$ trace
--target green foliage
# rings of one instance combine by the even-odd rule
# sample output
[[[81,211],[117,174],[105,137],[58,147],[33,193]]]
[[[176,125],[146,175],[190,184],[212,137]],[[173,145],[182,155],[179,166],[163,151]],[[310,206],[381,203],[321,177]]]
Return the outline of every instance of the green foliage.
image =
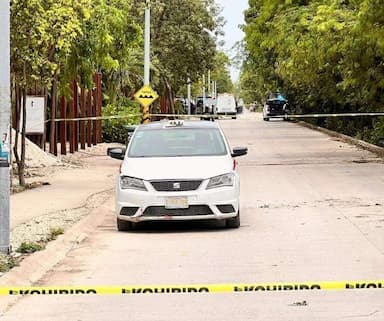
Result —
[[[216,80],[217,82],[217,89],[218,93],[232,93],[234,90],[234,86],[232,82],[229,70],[231,64],[228,56],[223,52],[218,52],[215,58],[214,63],[212,75],[212,79]]]
[[[7,255],[0,254],[0,273],[3,273],[8,271],[14,267],[18,264],[15,258],[11,256]]]
[[[211,81],[217,81],[217,87],[218,93],[222,93],[226,92],[231,93],[234,91],[234,86],[232,82],[229,69],[230,69],[231,63],[229,58],[223,51],[218,51],[215,56],[213,62],[211,73]],[[196,82],[192,83],[192,96],[202,96],[202,86],[203,88],[202,77]],[[177,94],[186,97],[187,95],[186,83]],[[205,81],[208,81],[206,71],[205,76]],[[206,85],[206,92],[208,93],[207,83]]]
[[[176,101],[175,104],[175,114],[184,114],[185,112],[184,106],[182,102],[180,101]]]
[[[67,60],[68,66],[66,73],[68,79],[74,75],[79,75],[80,82],[89,88],[93,86],[93,75],[96,70],[103,72],[103,80],[105,99],[108,103],[114,103],[119,95],[124,95],[128,96],[132,90],[124,91],[126,86],[132,87],[136,86],[137,80],[137,74],[142,72],[142,68],[137,69],[138,60],[141,53],[142,41],[142,31],[140,27],[129,13],[132,9],[132,1],[121,0],[108,1],[104,0],[91,1],[90,8],[91,13],[88,20],[83,24],[81,33],[75,40],[72,45],[72,51]]]
[[[251,0],[249,9],[246,13],[246,24],[244,28],[246,39],[247,58],[244,62],[241,77],[241,86],[247,101],[264,99],[269,91],[284,91],[297,112],[309,113],[361,111],[378,111],[384,109],[384,69],[382,61],[384,60],[384,8],[379,0],[345,1],[334,0],[320,1],[307,1]],[[363,136],[374,142],[378,139],[373,137],[383,136],[382,127],[373,119],[354,120],[347,119],[345,120],[327,120],[326,125],[330,128],[340,130],[351,135]]]
[[[58,236],[64,234],[64,229],[62,228],[51,228],[49,234],[46,239],[47,242],[54,240],[56,240]]]
[[[11,60],[13,81],[23,87],[33,87],[36,81],[43,87],[51,88],[54,78],[58,80],[59,92],[68,96],[70,93],[69,86],[72,80],[76,78],[82,86],[90,89],[93,85],[93,76],[96,71],[101,71],[104,76],[103,83],[105,96],[110,102],[114,102],[119,94],[128,96],[134,90],[139,80],[137,66],[137,62],[142,45],[142,34],[140,26],[134,22],[131,13],[133,0],[98,0],[94,1],[90,0],[69,1],[61,0],[13,0],[11,4]]]
[[[12,78],[14,82],[22,87],[33,88],[38,83],[39,87],[51,88],[54,82],[58,84],[59,94],[71,95],[69,85],[76,77],[81,87],[92,88],[94,71],[100,71],[103,75],[103,90],[105,103],[114,104],[122,96],[129,97],[142,85],[143,63],[143,33],[145,0],[80,0],[76,1],[54,0],[11,0],[11,30]],[[186,84],[187,77],[196,82],[207,69],[212,70],[216,53],[216,42],[202,28],[206,28],[220,35],[223,19],[219,16],[220,10],[213,0],[151,0],[152,76],[151,83],[162,96],[171,89],[175,92]],[[53,99],[49,99],[48,114],[51,114],[50,105]]]
[[[194,83],[201,79],[202,74],[213,68],[214,61],[216,53],[216,45],[214,39],[202,28],[206,28],[216,33],[221,33],[222,19],[219,15],[220,10],[213,0],[151,0],[151,19],[152,75],[151,82],[161,95],[165,95],[169,91],[168,84],[172,86],[173,92],[178,92],[181,88],[186,86],[188,76]],[[135,0],[136,8],[132,13],[137,23],[144,27],[144,8],[145,2],[141,0]]]
[[[18,249],[17,248],[16,252],[27,254],[25,253],[33,253],[37,251],[42,251],[40,250],[44,249],[44,246],[38,243],[34,242],[22,242]]]
[[[72,45],[76,38],[81,34],[82,24],[86,21],[89,16],[88,8],[91,0],[82,0],[75,3],[62,0],[13,0],[11,4],[11,64],[14,81],[23,86],[31,86],[35,80],[39,80],[43,85],[50,86],[50,81],[53,75],[54,71],[59,70],[66,58],[72,52]]]
[[[384,120],[382,117],[381,119],[375,122],[373,128],[372,136],[370,140],[375,144],[379,145],[383,147],[384,147]]]
[[[102,124],[103,128],[103,138],[105,142],[121,143],[126,145],[128,142],[128,127],[131,125],[135,125],[140,124],[141,120],[141,114],[140,108],[137,103],[127,99],[121,98],[115,105],[109,104],[103,110],[103,116],[117,116],[122,118],[103,120]]]

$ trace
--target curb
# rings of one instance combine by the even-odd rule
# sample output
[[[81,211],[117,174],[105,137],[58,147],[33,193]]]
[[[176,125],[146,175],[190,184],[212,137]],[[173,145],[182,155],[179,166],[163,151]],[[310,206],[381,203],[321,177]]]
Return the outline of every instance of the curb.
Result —
[[[321,127],[311,124],[302,121],[295,122],[304,127],[324,133],[332,137],[336,137],[341,139],[345,142],[363,149],[373,153],[382,158],[384,158],[384,148],[366,142],[334,131]]]
[[[62,261],[73,248],[85,241],[98,225],[100,225],[105,218],[105,213],[111,210],[104,205],[92,211],[85,217],[71,227],[55,240],[48,243],[45,249],[41,251],[32,254],[23,259],[19,266],[12,269],[0,278],[0,287],[15,286],[31,286],[35,284],[45,276],[47,272],[51,270],[55,265]],[[18,301],[21,298],[17,296],[6,296],[0,302],[0,315]],[[109,198],[106,203],[111,199]]]

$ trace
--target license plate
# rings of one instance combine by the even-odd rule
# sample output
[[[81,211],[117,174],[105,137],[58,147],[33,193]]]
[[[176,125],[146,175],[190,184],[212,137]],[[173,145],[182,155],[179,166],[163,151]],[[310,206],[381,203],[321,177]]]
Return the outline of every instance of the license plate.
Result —
[[[188,200],[188,198],[186,197],[170,197],[165,199],[165,208],[168,209],[184,209],[189,207]]]

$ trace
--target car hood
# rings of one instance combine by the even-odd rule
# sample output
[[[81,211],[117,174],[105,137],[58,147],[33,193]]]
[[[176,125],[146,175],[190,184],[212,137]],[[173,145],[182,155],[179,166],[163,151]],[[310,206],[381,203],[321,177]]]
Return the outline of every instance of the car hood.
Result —
[[[233,168],[233,162],[231,158],[227,156],[211,156],[209,157],[175,157],[153,158],[126,158],[123,163],[121,169],[121,174],[125,176],[129,176],[147,180],[176,179],[205,179],[231,172]]]

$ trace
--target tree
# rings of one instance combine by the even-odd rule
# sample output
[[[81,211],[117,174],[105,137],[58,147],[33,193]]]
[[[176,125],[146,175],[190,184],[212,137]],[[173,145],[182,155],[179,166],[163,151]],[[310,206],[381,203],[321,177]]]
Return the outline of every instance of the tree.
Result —
[[[99,0],[95,1],[87,0],[72,1],[56,0],[12,0],[11,7],[11,69],[14,91],[14,117],[18,134],[20,130],[19,122],[21,113],[25,113],[25,107],[21,106],[29,89],[38,83],[40,88],[46,88],[49,93],[48,115],[50,119],[50,152],[54,153],[55,129],[55,123],[58,95],[71,96],[70,83],[75,79],[88,88],[92,87],[92,78],[95,71],[103,71],[105,79],[104,88],[110,101],[115,101],[117,96],[122,90],[124,86],[134,87],[137,82],[137,75],[131,77],[130,72],[135,69],[133,62],[140,47],[140,27],[135,23],[129,14],[132,2],[124,0]],[[20,184],[24,186],[25,130],[22,130],[21,155],[19,156],[17,147],[19,134],[16,137],[15,157],[18,165]],[[129,82],[134,79],[134,86]]]
[[[69,53],[71,41],[75,38],[80,31],[80,25],[85,11],[80,10],[86,0],[79,1],[77,5],[72,6],[65,1],[19,0],[13,0],[11,4],[11,72],[17,99],[15,103],[16,127],[16,135],[14,152],[19,171],[19,179],[20,185],[24,185],[25,147],[25,126],[26,112],[25,107],[27,91],[37,79],[43,86],[52,87],[52,92],[51,120],[55,118],[56,105],[57,75],[63,58]],[[21,157],[18,153],[18,139],[20,114],[23,115],[21,150]],[[55,127],[51,122],[51,128]]]
[[[16,101],[15,100],[16,135],[14,152],[18,168],[20,185],[25,185],[24,177],[25,157],[25,126],[26,112],[25,107],[27,91],[38,80],[43,87],[51,88],[51,106],[50,110],[51,126],[51,141],[53,140],[56,112],[56,103],[58,80],[58,75],[63,64],[71,49],[71,43],[81,31],[81,24],[87,16],[86,8],[90,1],[82,0],[72,4],[62,0],[58,1],[48,0],[13,0],[11,4],[11,70]],[[21,113],[23,121],[21,133],[21,157],[18,153],[18,139],[20,130],[19,123]]]
[[[132,9],[132,1],[122,0],[115,0],[111,1],[101,0],[97,0],[90,3],[90,17],[82,26],[82,31],[72,43],[72,49],[71,54],[68,58],[67,63],[69,67],[66,70],[67,78],[78,77],[78,81],[87,88],[93,87],[93,75],[95,71],[99,71],[103,73],[104,94],[106,102],[114,104],[118,96],[124,91],[126,87],[133,88],[138,82],[138,74],[143,71],[138,69],[139,61],[139,56],[142,52],[142,30],[129,13]]]
[[[383,21],[384,10],[379,0],[347,1],[332,0],[322,1],[310,1],[250,0],[250,7],[246,13],[246,24],[244,28],[246,39],[247,58],[243,65],[242,78],[242,88],[255,99],[271,90],[283,90],[298,112],[336,112],[382,110],[383,106],[384,72],[382,64],[384,54]],[[352,135],[366,133],[375,128],[380,128],[374,120],[365,118],[350,120],[329,119],[320,123]]]
[[[231,64],[228,56],[223,52],[218,52],[215,58],[213,66],[212,79],[217,80],[217,93],[233,93],[234,89],[234,86],[232,82],[229,70]]]
[[[165,1],[157,0],[151,2],[151,19],[152,73],[152,83],[163,96],[168,97],[170,112],[173,112],[173,95],[182,87],[186,85],[188,77],[195,83],[205,73],[210,69],[212,69],[216,52],[216,45],[214,39],[202,29],[205,28],[220,33],[220,27],[223,23],[219,16],[219,9],[212,0],[169,0]],[[136,1],[136,6],[137,10],[133,12],[133,16],[137,16],[137,22],[141,24],[144,22],[143,15],[144,6],[143,1]]]

